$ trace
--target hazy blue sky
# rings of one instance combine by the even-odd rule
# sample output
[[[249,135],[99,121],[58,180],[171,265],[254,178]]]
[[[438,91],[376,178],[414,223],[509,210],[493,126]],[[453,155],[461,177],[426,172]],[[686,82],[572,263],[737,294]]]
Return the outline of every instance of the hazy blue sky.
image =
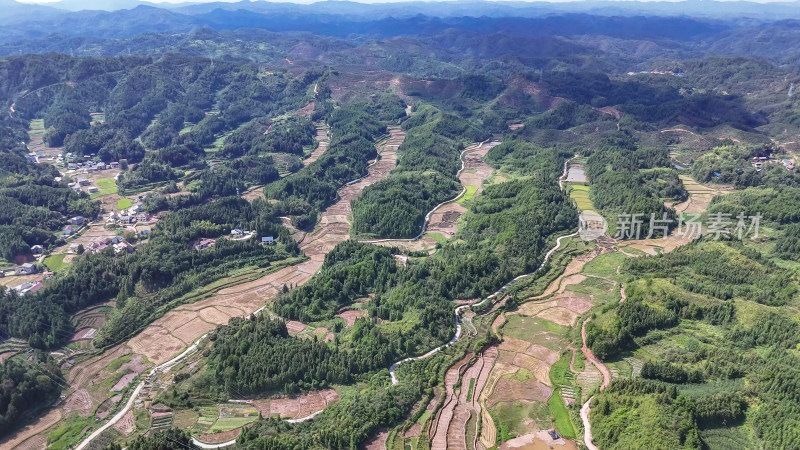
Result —
[[[146,0],[153,3],[199,3],[216,1],[231,2],[241,1],[239,0]],[[410,0],[351,0],[360,3],[383,3],[406,2]],[[744,0],[759,3],[793,3],[791,2],[800,3],[798,0]],[[274,3],[299,3],[304,4],[313,3],[319,0],[292,0],[288,1],[274,0],[270,0]],[[58,0],[18,0],[16,1],[27,3],[50,3],[60,1]],[[460,0],[417,0],[415,1],[436,2],[446,2],[455,3]],[[578,1],[586,1],[584,0],[547,0],[551,3],[556,3]],[[636,0],[639,1],[661,1],[678,2],[687,0]],[[533,2],[542,2],[542,0],[512,0],[510,1]],[[741,1],[739,0],[716,0],[719,1]],[[489,1],[505,1],[503,0],[486,0]],[[616,0],[622,2],[631,0]],[[688,0],[691,1],[700,1],[698,0]],[[91,3],[89,0],[85,3]]]

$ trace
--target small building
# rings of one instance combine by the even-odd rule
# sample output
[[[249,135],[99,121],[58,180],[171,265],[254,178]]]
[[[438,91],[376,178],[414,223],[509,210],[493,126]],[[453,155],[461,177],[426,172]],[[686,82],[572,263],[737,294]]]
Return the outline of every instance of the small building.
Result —
[[[120,254],[132,253],[135,249],[132,245],[126,242],[122,242],[118,243],[113,245],[113,246],[115,254],[119,255]]]
[[[68,252],[77,254],[80,246],[80,244],[74,243],[69,245]]]
[[[88,179],[81,177],[79,177],[77,181],[77,183],[81,186],[88,186],[90,185],[90,181]]]
[[[80,226],[84,224],[84,217],[82,216],[76,216],[70,219],[71,223],[71,224],[76,226]]]
[[[31,263],[26,263],[22,265],[17,267],[16,266],[15,273],[18,275],[26,275],[33,274],[37,273],[37,269],[35,264]]]
[[[273,237],[271,236],[265,236],[267,237],[262,237],[261,240],[262,245],[274,245],[275,243],[275,241]]]
[[[230,234],[236,237],[240,237],[244,235],[244,234],[243,230],[239,229],[233,229]]]
[[[117,162],[111,162],[110,164],[111,168],[119,168],[119,163]]]
[[[124,238],[120,236],[116,236],[112,238],[111,238],[109,242],[109,243],[114,244],[118,244],[124,242]]]
[[[64,236],[69,236],[73,234],[74,230],[72,226],[69,225],[65,227],[63,233]]]
[[[41,245],[35,245],[30,248],[32,255],[39,255],[43,253],[43,246]]]
[[[98,193],[99,193],[99,188],[95,186],[90,186],[87,191],[91,194]]]
[[[78,167],[76,163],[68,163],[68,166],[67,166],[69,170],[77,170]]]
[[[214,245],[215,241],[212,239],[201,239],[194,247],[195,249],[199,251],[210,247]]]
[[[143,229],[145,230],[140,230],[139,235],[140,237],[145,238],[149,236],[150,232],[150,230],[148,229]]]
[[[552,429],[547,431],[551,439],[553,440],[557,440],[561,438],[561,436],[554,430]]]

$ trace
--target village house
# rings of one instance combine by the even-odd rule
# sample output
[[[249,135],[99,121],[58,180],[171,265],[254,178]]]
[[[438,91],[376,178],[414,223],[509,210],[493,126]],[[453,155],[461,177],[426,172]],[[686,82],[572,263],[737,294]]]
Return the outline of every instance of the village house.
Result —
[[[41,245],[35,245],[31,247],[31,254],[36,255],[42,254],[43,252],[43,246]]]
[[[33,274],[37,273],[37,269],[35,264],[31,263],[25,263],[20,266],[16,267],[15,272],[18,275],[24,275]]]
[[[76,226],[80,226],[84,224],[84,217],[82,216],[76,216],[72,218],[71,219],[71,224]]]
[[[117,162],[111,162],[110,164],[111,168],[119,168],[119,163]]]
[[[215,241],[212,239],[201,239],[194,247],[195,249],[199,251],[210,247],[214,245]]]
[[[113,245],[114,251],[116,255],[127,253],[132,253],[135,249],[132,245],[126,242],[121,242]]]
[[[122,223],[128,224],[132,222],[133,217],[131,215],[126,212],[119,213],[118,220],[121,224]]]
[[[138,213],[136,217],[137,222],[146,222],[150,219],[149,218],[148,214],[144,213]]]
[[[236,237],[240,237],[244,235],[244,234],[243,230],[239,229],[233,229],[230,234]]]
[[[99,193],[99,188],[95,186],[90,186],[87,190],[88,193],[90,194]]]
[[[262,237],[261,240],[262,245],[274,245],[275,243],[274,238],[271,236],[267,236],[269,237]]]
[[[90,185],[90,181],[87,179],[83,177],[79,177],[77,180],[78,185],[82,186],[86,186]]]
[[[64,236],[69,236],[73,234],[74,230],[72,226],[69,225],[65,227],[63,233]]]

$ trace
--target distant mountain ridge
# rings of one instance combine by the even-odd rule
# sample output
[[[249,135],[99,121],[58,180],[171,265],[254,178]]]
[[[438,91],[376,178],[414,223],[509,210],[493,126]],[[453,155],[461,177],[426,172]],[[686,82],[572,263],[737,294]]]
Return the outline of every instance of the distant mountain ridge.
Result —
[[[380,19],[353,18],[325,12],[305,13],[288,8],[284,14],[218,8],[196,15],[185,14],[176,10],[140,5],[134,8],[114,11],[83,10],[15,21],[0,29],[0,42],[42,38],[52,33],[73,37],[114,38],[128,38],[139,34],[167,32],[184,33],[203,26],[219,31],[246,28],[261,28],[277,32],[308,32],[323,36],[346,37],[358,35],[368,38],[383,38],[404,35],[430,35],[440,33],[450,28],[488,33],[499,32],[523,35],[565,35],[599,34],[632,38],[690,39],[727,30],[728,26],[722,22],[705,21],[683,17],[601,17],[579,14],[552,15],[537,17],[442,17],[419,15],[408,17],[387,17]]]

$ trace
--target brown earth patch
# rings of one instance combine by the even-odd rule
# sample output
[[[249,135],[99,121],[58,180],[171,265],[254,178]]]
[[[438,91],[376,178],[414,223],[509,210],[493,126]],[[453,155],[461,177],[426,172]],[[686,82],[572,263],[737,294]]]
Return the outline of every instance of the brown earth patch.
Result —
[[[537,402],[547,402],[552,394],[552,389],[532,379],[521,382],[516,381],[510,378],[501,378],[498,382],[495,388],[495,392],[491,399],[487,402],[488,406],[492,407],[498,403],[503,402],[514,402],[518,401]]]
[[[530,347],[531,343],[527,341],[505,336],[503,340],[499,346],[499,350],[506,351],[523,353]]]
[[[274,415],[278,415],[283,418],[294,419],[306,417],[312,414],[322,410],[329,404],[339,399],[338,393],[332,389],[326,389],[297,396],[272,399],[253,400],[253,406],[265,417],[270,417]]]
[[[14,446],[14,450],[43,450],[47,448],[47,440],[46,436],[42,435],[38,435],[32,437],[21,444],[15,447]]]
[[[238,429],[230,430],[225,432],[204,434],[199,434],[198,440],[204,443],[211,444],[217,444],[230,441],[238,437],[242,430],[242,428],[236,428]]]
[[[67,414],[75,412],[84,417],[88,417],[91,413],[93,409],[93,403],[91,397],[86,389],[80,389],[74,393],[67,399],[63,408]]]
[[[540,359],[538,359],[523,353],[515,353],[510,364],[516,367],[524,368],[530,371],[541,384],[550,385],[549,373],[550,369],[550,364]]]
[[[7,449],[12,449],[30,440],[38,439],[49,428],[58,422],[62,416],[62,411],[59,409],[52,409],[44,416],[37,419],[32,423],[12,434],[0,441],[0,448]]]
[[[540,345],[536,344],[532,344],[524,353],[533,357],[544,361],[552,365],[559,360],[560,356],[557,352]]]
[[[128,410],[126,414],[116,423],[112,426],[116,431],[126,436],[132,433],[135,429],[135,421],[134,416],[132,410]]]
[[[369,440],[364,444],[364,450],[385,450],[386,446],[386,441],[388,437],[388,431],[383,430]]]
[[[206,322],[199,317],[197,317],[172,332],[175,337],[181,340],[186,344],[190,344],[191,343],[200,336],[216,328],[216,324]]]
[[[557,299],[557,305],[564,308],[568,309],[578,314],[582,314],[586,312],[592,308],[593,303],[588,300],[582,296],[570,293],[574,295],[560,296]]]
[[[357,309],[349,309],[341,312],[335,315],[335,317],[339,317],[345,319],[347,327],[352,327],[357,319],[360,318],[365,317],[365,311]]]
[[[563,326],[572,326],[580,315],[568,309],[560,307],[555,307],[543,311],[539,313],[538,317],[548,320]]]
[[[286,322],[286,327],[290,335],[295,335],[300,333],[306,329],[307,325],[301,322],[291,320]]]
[[[131,382],[137,375],[136,373],[129,373],[122,376],[115,384],[110,390],[110,392],[119,392]]]

